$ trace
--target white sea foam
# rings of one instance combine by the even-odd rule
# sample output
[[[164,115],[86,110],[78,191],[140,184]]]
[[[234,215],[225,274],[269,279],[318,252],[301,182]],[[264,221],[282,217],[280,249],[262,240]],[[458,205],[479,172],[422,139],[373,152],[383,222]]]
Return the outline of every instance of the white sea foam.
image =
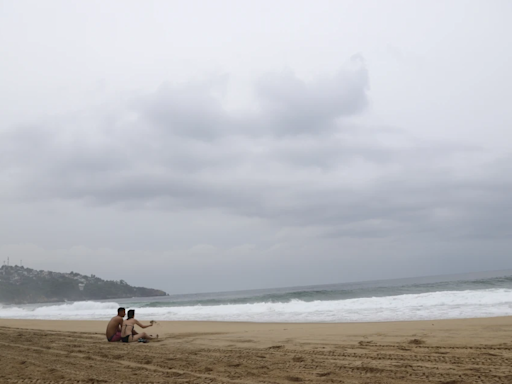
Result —
[[[104,302],[84,301],[82,302],[76,302],[68,304],[39,306],[35,308],[19,307],[0,307],[0,318],[35,319],[103,319],[112,317],[114,312],[114,316],[119,305],[114,302]]]
[[[439,319],[507,316],[512,315],[512,289],[490,289],[484,290],[438,292],[330,301],[319,301],[307,302],[299,300],[293,300],[287,303],[271,303],[231,304],[212,306],[158,307],[137,308],[137,317],[143,319],[168,320],[278,322],[361,322]],[[0,318],[39,319],[91,319],[106,320],[114,315],[119,304],[112,302],[108,303],[87,301],[61,305],[43,306],[34,309],[15,307],[0,307]]]

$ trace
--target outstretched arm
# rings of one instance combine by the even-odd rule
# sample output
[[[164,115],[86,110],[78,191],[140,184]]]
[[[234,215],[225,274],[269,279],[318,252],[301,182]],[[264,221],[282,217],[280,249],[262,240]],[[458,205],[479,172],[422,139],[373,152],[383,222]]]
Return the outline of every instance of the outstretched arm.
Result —
[[[153,325],[152,323],[148,325],[144,325],[142,324],[137,320],[135,320],[135,324],[136,324],[142,328],[146,328],[151,326]]]

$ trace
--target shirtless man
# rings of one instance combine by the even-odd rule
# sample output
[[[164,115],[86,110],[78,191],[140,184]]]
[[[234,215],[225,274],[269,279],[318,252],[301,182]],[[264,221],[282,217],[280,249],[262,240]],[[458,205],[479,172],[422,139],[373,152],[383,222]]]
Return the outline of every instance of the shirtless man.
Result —
[[[110,320],[107,326],[106,333],[107,340],[110,342],[116,342],[121,340],[121,333],[123,321],[125,314],[125,308],[120,307],[117,312],[118,314]]]

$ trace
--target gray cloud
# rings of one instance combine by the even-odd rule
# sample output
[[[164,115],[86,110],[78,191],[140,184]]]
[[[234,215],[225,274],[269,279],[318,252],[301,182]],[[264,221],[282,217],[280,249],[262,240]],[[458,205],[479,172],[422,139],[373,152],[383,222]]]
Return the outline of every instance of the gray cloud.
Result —
[[[140,105],[134,105],[135,110],[140,111],[141,115],[164,139],[174,136],[180,136],[193,138],[197,140],[207,141],[229,133],[232,123],[218,99],[214,97],[214,88],[212,84],[195,84],[190,83],[180,86],[172,86],[168,84],[161,86],[158,91],[139,100]]]
[[[231,135],[251,136],[316,134],[336,129],[336,119],[353,116],[364,110],[368,104],[367,92],[369,87],[368,74],[361,56],[356,55],[334,76],[310,82],[302,81],[290,71],[268,74],[261,77],[256,84],[256,102],[259,106],[259,112],[251,114],[227,114],[219,98],[225,80],[200,82],[172,86],[168,84],[161,86],[156,93],[137,99],[132,108],[140,113],[140,122],[151,126],[154,135],[165,140],[173,136],[187,137],[195,140],[208,141]]]
[[[483,158],[486,152],[476,147],[437,143],[418,139],[398,129],[364,127],[343,119],[363,113],[367,105],[368,73],[357,56],[351,69],[344,69],[331,79],[307,83],[288,73],[266,76],[257,85],[257,94],[261,109],[256,113],[232,113],[225,109],[213,83],[178,86],[164,85],[153,93],[138,96],[114,110],[101,109],[54,118],[1,133],[0,144],[2,175],[1,183],[4,199],[34,201],[58,199],[77,201],[98,206],[115,205],[125,208],[164,210],[192,209],[215,209],[240,216],[263,218],[282,226],[319,228],[318,236],[375,238],[430,233],[442,238],[481,236],[506,236],[510,221],[503,212],[509,208],[510,178],[506,160],[498,168]],[[482,169],[482,173],[466,172],[475,164]]]
[[[257,91],[265,118],[261,120],[268,122],[274,132],[280,134],[316,134],[322,131],[335,128],[335,122],[336,118],[352,116],[364,110],[368,104],[367,91],[369,87],[368,73],[361,56],[355,54],[349,62],[352,68],[347,68],[338,72],[334,77],[322,79],[310,84],[300,80],[290,71],[275,75],[270,75],[263,77],[257,86]]]

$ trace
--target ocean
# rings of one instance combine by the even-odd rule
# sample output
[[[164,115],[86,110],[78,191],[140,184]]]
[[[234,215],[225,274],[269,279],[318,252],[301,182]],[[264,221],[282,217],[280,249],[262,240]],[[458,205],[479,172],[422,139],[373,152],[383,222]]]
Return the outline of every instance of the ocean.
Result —
[[[173,295],[162,297],[138,298],[99,301],[91,301],[15,306],[0,305],[0,318],[34,319],[107,320],[115,315],[119,306],[136,309],[136,317],[142,320],[272,322],[369,322],[424,320],[508,316],[512,316],[512,270],[456,275],[450,275],[323,285],[240,291]]]

